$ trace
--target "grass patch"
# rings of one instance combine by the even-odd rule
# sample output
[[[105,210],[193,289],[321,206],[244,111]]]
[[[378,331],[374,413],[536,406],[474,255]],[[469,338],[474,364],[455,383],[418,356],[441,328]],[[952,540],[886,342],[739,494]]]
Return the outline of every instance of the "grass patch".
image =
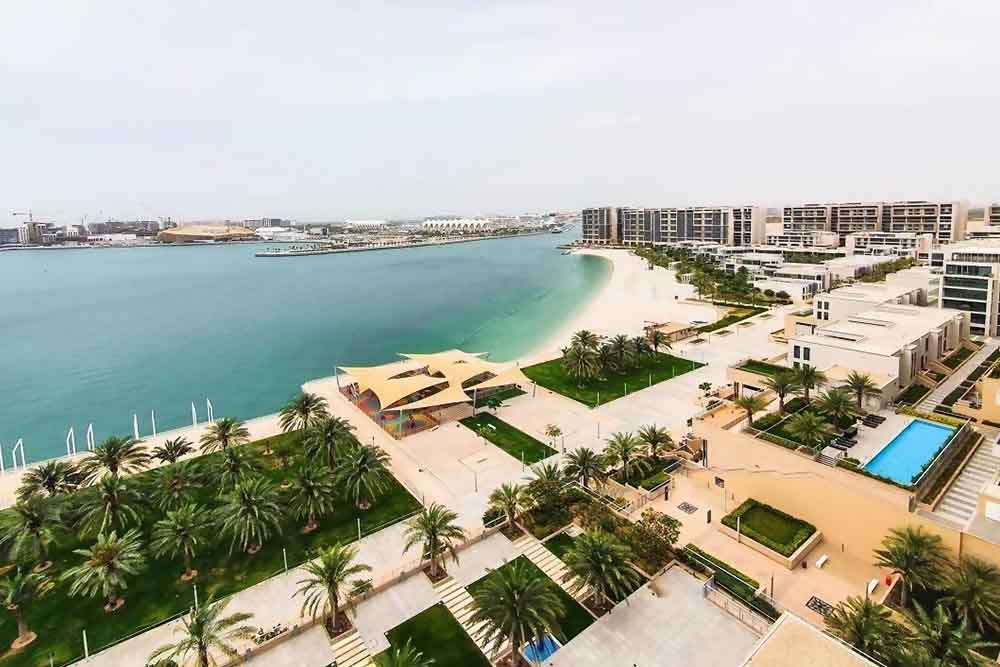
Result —
[[[574,638],[596,621],[585,608],[555,582],[551,584],[556,588],[565,608],[565,615],[561,621],[561,628],[564,636],[559,639],[564,643]],[[509,568],[515,562],[524,562],[536,575],[551,580],[548,576],[525,556],[520,557],[504,565],[500,569]],[[495,575],[491,573],[468,586],[469,593],[474,595],[476,591],[482,587],[488,578]]]
[[[679,464],[678,460],[674,458],[664,458],[650,462],[650,467],[641,474],[645,475],[639,480],[633,479],[626,481],[621,471],[616,472],[612,477],[617,481],[621,483],[626,483],[638,488],[646,490],[650,490],[655,488],[667,480],[670,471],[675,469]]]
[[[919,383],[913,383],[903,392],[898,396],[896,400],[898,403],[909,404],[914,404],[920,400],[930,392],[930,389]]]
[[[556,454],[555,450],[529,435],[489,413],[483,412],[473,417],[469,417],[461,420],[461,424],[477,433],[516,459],[521,460],[530,465]]]
[[[543,542],[543,546],[559,559],[562,560],[565,554],[573,548],[576,539],[566,533],[560,533]]]
[[[434,667],[490,667],[490,663],[467,634],[459,623],[442,603],[438,603],[389,631],[386,636],[392,648],[400,648],[409,640],[414,648],[423,653],[424,658],[432,658]],[[385,652],[374,657],[377,665],[387,665]]]
[[[501,401],[509,400],[526,394],[527,392],[515,386],[513,386],[493,393],[488,396],[483,396],[483,403],[488,398],[495,398]],[[482,407],[482,403],[479,403],[478,407]]]
[[[941,361],[942,364],[951,369],[954,370],[973,354],[973,351],[965,347],[961,347],[950,355]]]
[[[129,579],[125,606],[110,615],[102,610],[103,601],[91,598],[68,598],[68,586],[63,583],[28,609],[27,621],[40,638],[22,652],[0,658],[1,667],[35,667],[49,664],[49,652],[53,652],[53,661],[57,666],[82,657],[82,631],[86,628],[91,654],[123,638],[188,610],[193,601],[192,585],[197,583],[201,600],[212,594],[218,598],[250,587],[284,570],[282,548],[286,548],[289,565],[304,561],[316,548],[338,542],[351,542],[357,539],[357,519],[361,519],[362,531],[393,522],[419,508],[419,503],[397,481],[392,480],[386,492],[368,511],[360,512],[348,501],[339,502],[334,513],[322,520],[319,529],[308,535],[301,534],[302,523],[290,517],[282,521],[282,533],[268,541],[256,555],[247,555],[238,549],[229,554],[229,540],[222,541],[194,561],[199,574],[195,580],[187,582],[178,581],[184,567],[180,561],[148,557],[147,568],[141,575]],[[262,453],[267,442],[273,447],[299,442],[297,434],[287,434],[242,446],[255,454],[264,467],[264,475],[277,485],[291,477],[293,468],[281,469],[272,467],[277,457],[265,457]],[[55,576],[81,560],[71,550],[92,545],[93,539],[81,540],[71,535],[60,540],[51,553],[55,564],[49,576]],[[16,626],[11,614],[4,614],[0,623],[0,645],[7,647],[16,636]],[[217,505],[216,487],[207,484],[192,497],[205,507]],[[146,545],[152,524],[163,516],[161,512],[151,509],[144,512],[142,530]],[[213,454],[199,458],[209,470],[219,455]],[[133,477],[140,485],[150,479],[151,471]]]
[[[707,333],[724,328],[730,325],[747,319],[761,313],[765,312],[767,308],[753,307],[739,307],[733,309],[723,317],[715,322],[698,328],[699,332]]]
[[[752,499],[748,499],[735,510],[722,518],[722,524],[736,531],[738,518],[741,534],[787,557],[792,555],[816,530],[813,525]]]
[[[626,386],[633,392],[673,378],[696,369],[704,365],[700,363],[662,353],[656,353],[644,357],[636,367],[624,373],[609,372],[607,378],[596,378],[582,384],[568,375],[559,358],[524,368],[523,373],[540,386],[590,406],[597,405],[599,395],[601,404],[605,404],[625,395]]]
[[[749,359],[737,368],[756,374],[772,377],[779,373],[791,370],[787,367],[752,359]]]

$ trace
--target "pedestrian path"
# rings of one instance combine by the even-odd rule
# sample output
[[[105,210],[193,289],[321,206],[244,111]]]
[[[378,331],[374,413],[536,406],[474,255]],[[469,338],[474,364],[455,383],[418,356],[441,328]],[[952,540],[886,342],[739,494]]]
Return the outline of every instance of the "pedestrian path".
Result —
[[[484,623],[474,624],[471,620],[475,612],[474,600],[467,590],[450,576],[433,585],[439,598],[486,657],[495,665],[501,654],[496,651],[483,640]]]
[[[949,394],[954,390],[991,354],[1000,347],[1000,343],[993,340],[987,340],[984,345],[969,358],[957,371],[936,387],[932,391],[918,406],[922,411],[931,412],[940,405]]]
[[[334,639],[331,643],[337,667],[374,667],[374,662],[361,636],[355,628]]]
[[[1000,457],[993,455],[991,446],[984,442],[969,460],[932,513],[960,527],[964,528],[976,511],[980,489],[1000,470]]]
[[[561,587],[581,603],[593,594],[587,587],[574,592],[571,588],[572,579],[567,581],[568,569],[561,559],[548,550],[544,545],[529,534],[525,533],[513,542],[514,546],[533,563]]]

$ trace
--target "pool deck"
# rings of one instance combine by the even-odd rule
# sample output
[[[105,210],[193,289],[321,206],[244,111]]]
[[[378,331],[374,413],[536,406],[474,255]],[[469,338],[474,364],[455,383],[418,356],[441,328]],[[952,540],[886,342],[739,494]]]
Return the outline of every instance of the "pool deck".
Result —
[[[882,449],[905,429],[915,418],[911,416],[899,414],[889,411],[879,411],[879,416],[885,417],[886,421],[877,428],[870,428],[859,423],[858,428],[858,443],[848,451],[847,455],[859,460],[863,466],[873,459]]]

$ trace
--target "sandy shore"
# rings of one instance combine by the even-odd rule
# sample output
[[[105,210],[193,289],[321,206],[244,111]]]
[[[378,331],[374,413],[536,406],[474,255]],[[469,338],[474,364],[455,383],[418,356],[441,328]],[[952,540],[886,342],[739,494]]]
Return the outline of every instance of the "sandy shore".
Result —
[[[576,254],[588,254],[604,258],[612,264],[612,275],[605,284],[575,316],[571,318],[550,337],[519,361],[524,365],[554,358],[567,343],[575,331],[588,329],[601,335],[610,336],[623,333],[631,336],[642,335],[644,325],[653,322],[674,322],[714,321],[719,317],[715,307],[685,303],[685,299],[694,298],[694,287],[677,282],[674,272],[658,267],[650,271],[645,261],[626,250],[592,248],[575,250]]]

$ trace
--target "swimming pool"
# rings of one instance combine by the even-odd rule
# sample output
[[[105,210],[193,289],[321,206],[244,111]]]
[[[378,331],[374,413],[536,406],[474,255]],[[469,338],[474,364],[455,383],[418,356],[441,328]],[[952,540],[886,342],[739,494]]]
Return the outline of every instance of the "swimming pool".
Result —
[[[956,429],[948,426],[919,419],[915,419],[909,424],[873,458],[862,468],[867,472],[884,477],[905,485],[912,483],[914,477],[920,473],[922,467],[934,457],[942,445],[949,439]]]
[[[523,647],[521,652],[528,661],[533,664],[542,662],[550,657],[559,649],[561,645],[555,638],[550,635],[546,635],[543,639],[534,641],[527,644]]]

